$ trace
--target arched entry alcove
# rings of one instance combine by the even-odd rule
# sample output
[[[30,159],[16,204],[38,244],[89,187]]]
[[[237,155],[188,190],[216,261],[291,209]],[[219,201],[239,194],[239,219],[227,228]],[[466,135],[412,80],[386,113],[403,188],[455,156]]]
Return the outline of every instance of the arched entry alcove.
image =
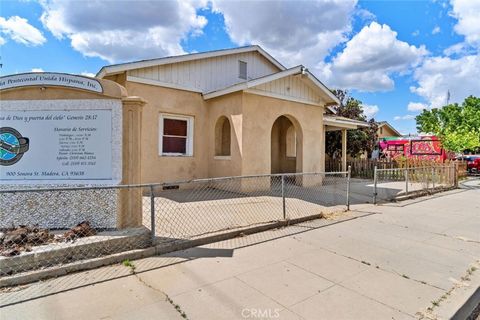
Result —
[[[222,116],[216,121],[215,132],[215,156],[231,156],[231,127],[230,122],[227,117]]]
[[[300,126],[297,120],[291,116],[287,115],[283,115],[278,117],[273,124],[271,132],[271,174],[282,173],[287,173],[302,172],[303,137]]]

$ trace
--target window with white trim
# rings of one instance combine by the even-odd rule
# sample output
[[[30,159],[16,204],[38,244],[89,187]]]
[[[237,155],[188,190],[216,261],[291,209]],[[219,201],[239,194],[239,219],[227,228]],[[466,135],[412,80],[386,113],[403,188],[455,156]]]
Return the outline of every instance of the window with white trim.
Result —
[[[159,120],[159,155],[164,156],[193,156],[193,117],[163,114],[161,114]]]

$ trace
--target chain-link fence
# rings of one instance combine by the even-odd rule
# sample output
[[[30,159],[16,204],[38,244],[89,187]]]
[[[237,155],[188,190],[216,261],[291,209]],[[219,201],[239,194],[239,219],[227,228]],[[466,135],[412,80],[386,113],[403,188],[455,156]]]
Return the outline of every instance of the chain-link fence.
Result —
[[[149,202],[144,202],[145,210],[142,210],[141,196],[144,186],[96,186],[94,187],[71,187],[47,189],[0,190],[0,277],[11,276],[24,272],[68,264],[150,246],[151,240],[150,230],[142,224],[142,218],[134,215],[118,215],[125,200],[137,195],[139,212],[148,212]]]
[[[66,270],[82,270],[80,263],[133,250],[165,245],[173,248],[171,244],[178,241],[183,243],[200,238],[252,227],[267,225],[277,222],[309,217],[314,218],[334,211],[345,210],[348,205],[348,171],[335,173],[283,174],[204,179],[172,183],[120,186],[69,187],[49,189],[0,190],[0,279],[0,288],[11,282],[7,280],[29,272],[73,265],[77,266]]]
[[[228,230],[317,215],[335,210],[344,210],[347,203],[348,172],[336,172],[336,173],[288,174],[251,176],[205,179],[153,186],[150,191],[153,195],[156,221],[154,231],[159,242],[166,242],[188,239],[192,239]],[[150,198],[150,194],[144,198]]]
[[[317,218],[348,209],[351,204],[370,202],[374,193],[375,200],[391,200],[402,195],[423,190],[433,191],[453,186],[456,182],[455,168],[446,166],[433,168],[375,169],[375,180],[351,179],[349,172],[283,174],[217,178],[147,185],[72,187],[45,189],[0,190],[0,307],[6,305],[129,274],[127,268],[115,263],[162,253],[217,240]],[[85,273],[77,273],[43,282],[22,286],[13,285],[114,263],[109,267],[89,271],[91,276],[85,278]],[[156,268],[159,264],[155,263],[150,268]],[[141,270],[149,268],[149,263]]]
[[[402,197],[416,194],[418,195],[432,193],[455,187],[457,182],[456,170],[454,165],[447,165],[443,166],[422,167],[404,168],[382,169],[375,168],[374,177],[374,181],[373,204],[386,201],[392,201]]]

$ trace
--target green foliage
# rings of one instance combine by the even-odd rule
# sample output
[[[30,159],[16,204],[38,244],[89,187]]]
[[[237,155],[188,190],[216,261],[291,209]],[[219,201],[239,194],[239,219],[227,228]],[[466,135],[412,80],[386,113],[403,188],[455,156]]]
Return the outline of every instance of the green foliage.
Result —
[[[369,154],[372,152],[376,144],[378,138],[377,133],[378,126],[374,119],[369,120],[370,127],[347,131],[347,153],[353,157],[357,156],[365,151]],[[339,90],[333,90],[333,93],[339,98],[341,105],[336,107],[337,115],[348,118],[361,121],[366,121],[367,119],[363,111],[362,102],[350,96],[347,91]],[[341,131],[331,131],[326,133],[326,153],[332,156],[336,151],[341,154]]]
[[[130,272],[133,274],[135,271],[136,267],[133,263],[133,262],[128,259],[126,259],[122,261],[122,265],[124,265],[126,267],[130,268]]]
[[[470,96],[460,105],[456,103],[447,105],[440,108],[435,108],[431,110],[424,110],[421,114],[416,117],[417,129],[420,132],[431,133],[441,138],[443,146],[446,150],[457,152],[461,152],[465,150],[474,150],[480,147],[480,98]]]

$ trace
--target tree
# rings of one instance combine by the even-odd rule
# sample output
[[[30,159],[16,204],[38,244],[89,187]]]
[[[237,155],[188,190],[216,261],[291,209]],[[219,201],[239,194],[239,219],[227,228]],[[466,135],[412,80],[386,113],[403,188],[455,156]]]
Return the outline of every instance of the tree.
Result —
[[[377,142],[378,137],[377,132],[378,126],[373,118],[367,122],[371,125],[368,127],[355,130],[347,130],[347,153],[353,157],[357,156],[366,151],[368,155],[372,152]],[[335,107],[338,116],[340,116],[355,120],[366,121],[367,119],[362,107],[362,102],[350,96],[347,91],[341,90],[333,90],[333,92],[341,102],[341,105]],[[336,152],[341,152],[341,131],[331,131],[326,133],[326,153],[332,156]]]
[[[461,105],[456,103],[447,105],[440,108],[435,108],[431,110],[423,110],[421,114],[416,117],[417,129],[419,132],[430,133],[439,137],[442,141],[443,147],[447,150],[457,152],[462,152],[466,150],[474,150],[480,147],[480,97],[468,96]]]

